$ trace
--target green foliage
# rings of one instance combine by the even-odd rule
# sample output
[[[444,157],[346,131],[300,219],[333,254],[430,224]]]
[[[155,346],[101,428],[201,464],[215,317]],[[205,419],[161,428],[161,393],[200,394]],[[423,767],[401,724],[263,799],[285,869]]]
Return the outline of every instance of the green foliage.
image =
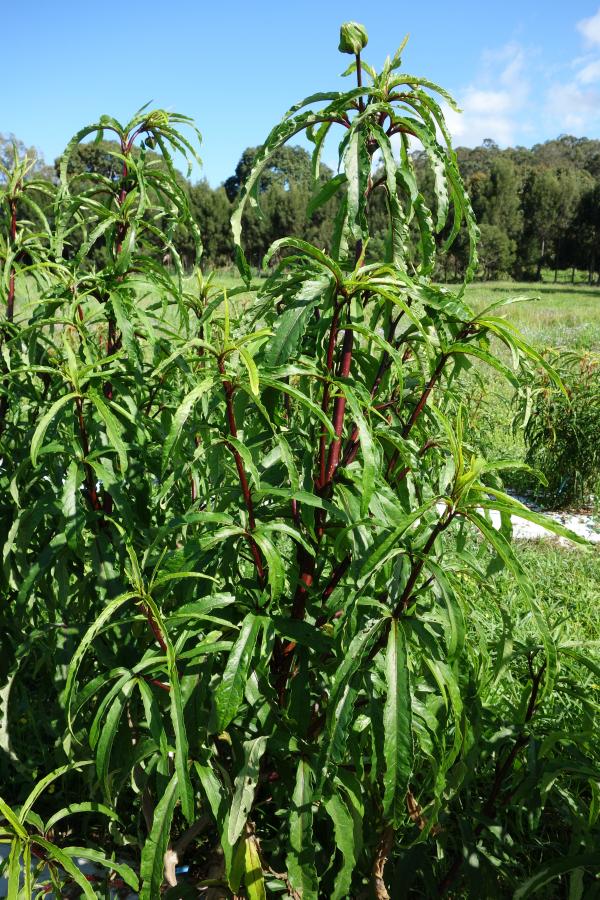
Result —
[[[244,284],[227,291],[199,272],[187,283],[173,234],[182,223],[194,231],[189,196],[173,166],[174,152],[194,157],[187,117],[143,109],[125,126],[108,116],[78,133],[64,152],[52,219],[35,228],[15,210],[30,189],[17,162],[3,193],[2,300],[14,313],[2,321],[0,510],[3,719],[0,767],[8,792],[0,805],[0,837],[12,844],[7,869],[10,897],[46,890],[106,895],[106,879],[89,883],[72,860],[82,855],[114,872],[148,900],[158,896],[166,879],[177,894],[210,886],[218,895],[314,897],[437,895],[460,885],[474,896],[522,895],[567,873],[591,895],[598,834],[597,637],[575,647],[511,546],[511,513],[542,520],[504,493],[498,474],[507,463],[490,462],[470,446],[463,402],[464,378],[475,359],[515,381],[522,361],[545,362],[494,307],[476,313],[465,302],[466,280],[454,291],[431,282],[442,237],[448,250],[463,236],[467,279],[477,271],[477,228],[436,97],[454,103],[443,89],[400,71],[400,50],[378,73],[358,57],[350,67],[358,86],[313,96],[291,109],[254,157],[232,219],[236,256]],[[242,246],[245,209],[260,204],[262,176],[290,139],[303,131],[313,144],[314,208],[327,196],[340,204],[329,253],[297,235],[281,235],[264,258],[269,277],[254,285]],[[109,135],[120,175],[69,169],[82,140]],[[387,224],[382,258],[367,258],[371,196],[382,195]],[[319,163],[324,139],[337,130],[341,173],[324,186]],[[431,178],[431,201],[419,188],[408,139],[421,143]],[[13,302],[31,273],[40,282],[35,303]],[[193,864],[191,885],[178,887],[175,864],[187,854]],[[500,600],[495,572],[512,578],[511,606]],[[493,354],[496,340],[511,352],[512,368]]]
[[[598,438],[600,431],[600,361],[594,354],[582,354],[571,351],[553,352],[550,357],[552,364],[560,373],[567,392],[560,391],[551,383],[544,372],[538,373],[537,379],[523,390],[520,399],[520,417],[523,421],[527,461],[542,471],[548,480],[547,495],[552,502],[566,505],[576,503],[589,503],[591,494],[597,495],[600,485],[600,449]]]

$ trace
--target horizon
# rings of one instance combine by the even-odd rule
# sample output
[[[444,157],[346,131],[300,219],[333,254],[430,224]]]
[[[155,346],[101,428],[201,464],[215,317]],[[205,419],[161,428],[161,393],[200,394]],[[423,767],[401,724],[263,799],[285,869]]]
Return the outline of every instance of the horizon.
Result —
[[[206,179],[215,188],[233,173],[245,147],[261,145],[271,128],[300,96],[344,86],[338,77],[347,62],[337,51],[339,25],[346,20],[364,21],[370,38],[363,57],[377,68],[409,32],[411,36],[403,55],[406,70],[438,82],[452,93],[465,113],[461,116],[445,108],[455,147],[473,148],[490,138],[502,148],[534,146],[564,135],[600,139],[600,5],[579,0],[544,17],[548,5],[536,2],[524,6],[510,0],[500,9],[483,9],[471,0],[458,4],[452,12],[440,3],[394,15],[392,2],[381,3],[378,16],[362,16],[359,3],[334,1],[324,9],[310,0],[299,13],[263,0],[250,9],[240,3],[213,9],[182,0],[172,4],[168,18],[134,1],[125,9],[109,0],[100,17],[68,0],[63,0],[50,9],[36,10],[24,29],[20,13],[11,7],[5,16],[6,34],[19,34],[5,45],[5,67],[17,76],[0,109],[0,131],[37,148],[50,165],[79,128],[106,113],[126,120],[152,96],[152,106],[191,115],[204,137],[199,151],[205,165],[193,169],[193,180]],[[112,27],[98,29],[98,23],[108,22]]]

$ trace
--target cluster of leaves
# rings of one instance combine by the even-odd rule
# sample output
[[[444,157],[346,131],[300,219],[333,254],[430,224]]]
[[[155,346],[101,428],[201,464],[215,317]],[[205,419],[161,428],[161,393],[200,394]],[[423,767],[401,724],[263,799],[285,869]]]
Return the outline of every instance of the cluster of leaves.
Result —
[[[190,215],[172,163],[173,151],[194,152],[182,133],[186,118],[143,110],[125,127],[108,117],[79,133],[66,150],[52,225],[16,218],[14,192],[24,201],[31,184],[16,175],[4,195],[3,294],[16,312],[2,322],[1,514],[3,687],[2,772],[10,791],[0,805],[2,835],[12,843],[8,863],[9,897],[28,897],[49,886],[64,897],[72,890],[88,897],[125,883],[152,900],[170,883],[172,896],[234,896],[340,897],[445,893],[466,876],[481,895],[499,895],[518,883],[520,897],[561,873],[575,870],[578,886],[593,891],[599,772],[591,743],[597,717],[597,662],[564,639],[562,622],[547,619],[510,543],[510,514],[544,521],[502,491],[499,464],[472,452],[465,437],[460,377],[473,360],[486,362],[514,382],[524,358],[555,372],[493,308],[474,315],[462,295],[431,283],[437,241],[447,222],[450,245],[465,222],[470,239],[469,274],[476,269],[476,226],[434,92],[451,98],[427,80],[400,73],[401,50],[377,73],[355,53],[356,89],[313,96],[290,110],[255,157],[232,222],[243,286],[227,294],[199,274],[190,285],[156,262],[156,241],[176,259],[171,227]],[[339,193],[339,214],[331,254],[292,236],[276,242],[264,263],[280,259],[259,289],[253,285],[240,240],[244,206],[259,199],[261,167],[301,130],[313,141],[315,174],[326,135],[341,128],[340,173],[325,184],[317,177],[313,208]],[[80,140],[108,132],[118,140],[121,177],[86,174],[85,189],[75,190],[68,161]],[[369,200],[381,191],[390,218],[385,256],[365,265]],[[526,607],[514,620],[494,606],[494,570],[509,570]],[[408,138],[421,141],[433,174],[436,202],[431,210],[420,190],[408,150]],[[107,868],[107,880],[89,881],[73,861],[81,856]],[[493,338],[511,348],[513,370],[491,352]],[[26,279],[38,281],[36,302],[19,303]],[[110,252],[100,269],[92,261],[99,240]],[[351,24],[344,39],[365,44],[364,30]],[[406,246],[410,227],[420,234],[417,257]],[[177,883],[180,860],[190,867],[189,885]]]
[[[598,440],[600,429],[600,361],[596,355],[571,351],[549,351],[549,358],[554,368],[559,371],[566,390],[561,392],[548,380],[544,372],[538,372],[536,379],[520,392],[517,422],[523,423],[528,462],[543,471],[548,483],[544,496],[552,502],[565,504],[588,503],[591,495],[597,495],[600,488],[600,446]]]

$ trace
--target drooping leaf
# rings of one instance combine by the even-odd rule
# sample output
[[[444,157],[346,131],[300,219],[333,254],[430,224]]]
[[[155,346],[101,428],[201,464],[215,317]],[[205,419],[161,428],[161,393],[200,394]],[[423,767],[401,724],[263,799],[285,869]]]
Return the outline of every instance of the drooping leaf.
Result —
[[[392,618],[389,631],[385,668],[387,693],[383,716],[385,740],[384,747],[385,768],[384,783],[383,813],[395,826],[399,827],[406,810],[406,797],[413,766],[412,708],[406,641],[402,623]]]
[[[289,848],[286,860],[287,869],[291,885],[303,900],[316,900],[318,893],[318,881],[315,865],[315,852],[313,830],[313,774],[308,760],[302,756],[298,762],[295,784],[289,816]]]
[[[245,685],[248,678],[250,664],[256,642],[262,623],[262,619],[249,612],[241,625],[240,632],[231,651],[220,682],[217,686],[214,696],[215,728],[219,732],[225,729],[235,717],[243,698]]]
[[[258,780],[260,763],[266,748],[267,739],[264,735],[244,743],[244,763],[234,782],[234,792],[229,814],[228,833],[228,840],[232,846],[236,844],[243,831],[251,809]]]

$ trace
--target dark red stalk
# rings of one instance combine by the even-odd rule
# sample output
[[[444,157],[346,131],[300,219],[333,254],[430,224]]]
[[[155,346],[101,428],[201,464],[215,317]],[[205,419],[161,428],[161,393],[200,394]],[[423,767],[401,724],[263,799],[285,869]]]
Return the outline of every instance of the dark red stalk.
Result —
[[[332,423],[336,437],[332,441],[330,445],[324,482],[323,487],[331,483],[339,462],[341,442],[346,404],[346,396],[341,392],[336,398],[334,405]],[[352,359],[353,339],[353,332],[351,328],[347,328],[344,333],[339,373],[339,377],[346,378],[350,373]]]
[[[425,406],[429,396],[440,376],[448,359],[448,354],[442,354],[427,384],[402,431],[402,437],[406,439],[419,418]],[[399,459],[399,451],[395,450],[389,460],[386,471],[386,478],[390,479]],[[405,477],[410,469],[406,468],[401,471],[400,479]]]
[[[418,560],[413,563],[409,577],[402,595],[395,608],[393,614],[396,618],[406,611],[411,604],[412,594],[417,581],[425,564],[427,558],[436,540],[450,524],[455,516],[455,513],[451,513],[439,519],[434,527],[422,551]]]
[[[357,85],[359,88],[362,87],[362,72],[361,59],[360,52],[356,54],[356,63]],[[365,108],[364,101],[364,97],[360,96],[358,100],[359,107],[359,111],[363,112]]]
[[[334,568],[330,576],[328,583],[322,593],[321,597],[323,604],[327,601],[339,583],[346,573],[351,563],[351,555],[347,554]],[[316,627],[321,627],[327,620],[327,616],[321,615],[316,622]]]
[[[402,437],[407,438],[414,425],[420,416],[431,392],[442,372],[448,359],[448,354],[442,354],[425,388],[413,410],[402,432]]]
[[[329,581],[322,594],[322,598],[323,602],[327,601],[350,566],[351,559],[351,555],[347,554],[333,570]]]
[[[374,399],[378,391],[384,376],[391,364],[391,358],[388,352],[384,350],[370,393],[371,399]],[[359,448],[358,433],[358,427],[354,424],[350,438],[344,452],[343,461],[344,466],[350,465],[355,459]],[[396,318],[391,320],[386,339],[388,343],[391,343],[394,337],[395,331],[400,320],[402,312]]]
[[[6,317],[7,321],[12,322],[14,317],[15,280],[15,269],[12,265],[9,278],[9,288],[7,300]],[[10,204],[11,212],[11,217],[10,232],[11,244],[15,244],[17,232],[17,213],[16,200],[12,199]]]
[[[231,443],[225,442],[233,455],[244,500],[248,515],[249,532],[252,532],[256,527],[253,502],[251,492],[241,456],[235,447]],[[237,428],[233,403],[234,387],[230,380],[226,378],[225,368],[223,359],[219,358],[218,364],[220,373],[223,379],[223,386],[226,402],[226,412],[230,436],[237,439]],[[246,535],[261,586],[265,583],[264,566],[259,548],[250,533]]]
[[[151,610],[143,601],[140,605],[143,612],[147,619],[150,628],[156,640],[164,654],[167,655],[167,646],[160,628],[154,617],[154,616]]]
[[[89,440],[83,414],[83,400],[80,396],[75,398],[80,439],[83,454],[86,460],[90,453]],[[84,462],[86,490],[91,507],[96,512],[100,511],[101,507],[95,485],[95,477],[91,466],[86,462]]]
[[[337,339],[340,308],[337,301],[334,308],[329,338],[326,361],[327,372],[330,376],[333,370],[335,348]],[[326,438],[327,432],[323,430],[320,437],[318,487],[323,487],[325,483],[326,465]],[[328,380],[324,387],[321,407],[324,413],[328,414],[330,393],[330,384]]]

